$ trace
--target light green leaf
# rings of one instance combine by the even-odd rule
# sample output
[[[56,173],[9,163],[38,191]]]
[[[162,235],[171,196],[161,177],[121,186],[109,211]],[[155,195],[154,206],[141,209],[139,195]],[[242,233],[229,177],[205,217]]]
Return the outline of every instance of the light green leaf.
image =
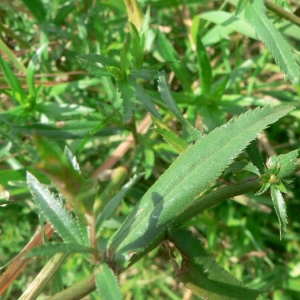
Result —
[[[261,174],[264,173],[264,172],[266,168],[263,162],[263,159],[261,154],[258,148],[257,141],[255,140],[253,141],[252,141],[246,149],[246,151],[249,157],[252,162],[257,168]]]
[[[180,153],[184,152],[189,145],[186,141],[181,138],[176,134],[166,125],[164,123],[153,116],[151,116],[153,121],[155,124],[155,129],[166,141],[172,148],[179,153]]]
[[[194,140],[198,140],[201,136],[201,132],[199,131],[188,123],[181,113],[175,101],[172,96],[170,89],[166,80],[165,73],[164,71],[160,72],[159,71],[158,82],[158,87],[161,97],[166,105],[186,129],[187,131]]]
[[[218,264],[216,261],[211,258],[204,248],[200,240],[191,234],[191,231],[180,229],[178,230],[169,230],[169,239],[179,251],[182,257],[181,268],[177,270],[177,277],[196,295],[205,299],[216,300],[253,300],[257,298],[260,292],[246,287]]]
[[[122,121],[127,122],[133,114],[137,99],[136,98],[136,91],[133,82],[128,78],[125,80],[121,80],[117,82],[118,89],[121,95],[121,97],[123,101],[123,110],[124,116]]]
[[[271,191],[271,195],[273,203],[278,219],[280,226],[280,238],[281,240],[286,229],[287,219],[286,204],[284,199],[281,193],[275,186],[271,185],[270,189]]]
[[[273,56],[276,62],[282,71],[285,75],[287,79],[291,80],[295,84],[299,83],[300,77],[300,69],[296,62],[292,52],[287,43],[280,33],[275,27],[265,14],[266,9],[264,5],[263,0],[256,0],[246,7],[245,12],[245,16],[250,25],[254,28],[258,36],[265,44]]]
[[[102,300],[123,300],[122,295],[120,289],[118,285],[117,279],[113,272],[108,266],[106,263],[100,263],[95,269],[94,273],[96,282],[97,292],[99,296],[100,296]]]
[[[288,106],[276,107],[257,108],[253,111],[249,111],[242,115],[237,120],[232,120],[203,137],[181,154],[169,168],[145,194],[118,231],[113,236],[106,254],[108,262],[116,266],[116,273],[126,268],[159,244],[166,236],[167,227],[172,225],[178,217],[191,207],[198,197],[209,188],[239,153],[266,127],[291,111],[293,107]]]
[[[146,108],[146,110],[156,117],[160,119],[161,119],[161,117],[158,112],[150,97],[146,92],[143,87],[139,84],[135,82],[134,83],[134,88],[135,86],[137,100]]]
[[[103,227],[106,221],[110,219],[114,215],[122,200],[125,196],[127,192],[132,186],[136,184],[136,183],[142,176],[142,174],[137,174],[139,175],[134,176],[130,181],[126,183],[116,195],[112,198],[110,200],[101,212],[97,218],[96,222],[97,226],[97,234],[98,236]]]
[[[103,76],[112,76],[112,74],[105,68],[108,66],[118,68],[120,67],[118,63],[112,59],[98,54],[85,54],[87,55],[82,55],[77,57],[79,62],[81,66],[97,77],[101,78]]]
[[[286,154],[282,154],[277,156],[273,156],[269,157],[268,161],[274,168],[278,167],[279,170],[276,176],[281,179],[288,177],[294,174],[294,171],[296,167],[297,158],[299,153],[299,150],[295,150]]]
[[[44,216],[53,226],[57,232],[66,242],[78,244],[84,244],[84,239],[80,229],[78,225],[70,213],[59,199],[55,198],[54,195],[31,174],[27,171],[27,183],[30,190],[38,205],[39,210]]]
[[[181,83],[185,90],[189,91],[191,88],[192,79],[190,74],[188,70],[184,64],[181,61],[180,57],[173,47],[172,45],[165,35],[165,34],[158,30],[157,32],[157,36],[156,43],[154,49],[159,52],[159,54],[163,59],[165,61],[170,61],[174,63],[170,65],[172,66],[171,67],[174,71],[176,76],[181,82]]]
[[[198,33],[197,38],[197,57],[199,68],[199,75],[201,82],[201,94],[206,96],[210,96],[209,95],[211,91],[212,81],[212,70],[209,57],[203,44],[200,36]]]
[[[34,248],[27,253],[25,257],[28,258],[36,256],[44,256],[48,255],[51,256],[57,253],[90,253],[94,251],[94,249],[79,244],[69,243],[47,243],[47,244]]]

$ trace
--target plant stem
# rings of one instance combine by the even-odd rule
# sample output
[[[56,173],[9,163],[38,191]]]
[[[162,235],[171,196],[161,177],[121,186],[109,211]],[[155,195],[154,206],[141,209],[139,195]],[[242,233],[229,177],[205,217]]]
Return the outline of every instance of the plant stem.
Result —
[[[21,296],[18,300],[32,300],[37,298],[43,289],[64,261],[68,255],[69,254],[61,253],[57,253],[56,255],[52,257],[41,271],[35,278],[28,288],[26,290]]]
[[[239,195],[247,193],[253,191],[259,190],[262,184],[260,177],[253,177],[241,182],[235,183],[219,188],[201,196],[197,198],[193,204],[183,213],[176,217],[173,223],[172,222],[172,227],[182,225],[193,217],[207,209],[212,207],[218,204],[223,201]]]
[[[88,277],[87,278],[76,283],[72,286],[69,288],[62,291],[51,297],[47,298],[47,300],[79,300],[81,299],[92,292],[96,289],[95,284],[95,279],[94,274],[93,274]]]
[[[290,12],[287,11],[281,7],[269,0],[265,0],[265,3],[266,7],[275,13],[279,16],[299,26],[300,26],[300,18],[294,14]]]

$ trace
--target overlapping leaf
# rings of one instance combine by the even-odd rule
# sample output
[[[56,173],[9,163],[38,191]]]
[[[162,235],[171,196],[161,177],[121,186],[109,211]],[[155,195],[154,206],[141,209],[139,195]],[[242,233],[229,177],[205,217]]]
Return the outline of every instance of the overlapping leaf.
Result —
[[[137,260],[148,251],[152,249],[165,238],[167,226],[169,226],[194,203],[195,199],[209,187],[232,161],[257,135],[261,131],[270,124],[276,121],[294,108],[289,106],[281,107],[271,107],[267,106],[263,108],[258,108],[253,111],[249,111],[235,120],[232,120],[203,137],[181,154],[170,167],[146,193],[121,227],[112,238],[107,254],[107,260],[119,271],[127,267],[132,263]]]
[[[80,228],[75,220],[70,213],[59,199],[55,198],[54,195],[31,174],[27,172],[27,180],[28,186],[30,190],[38,205],[39,210],[44,216],[53,226],[57,232],[66,242],[80,244],[84,244],[84,239],[82,234]]]

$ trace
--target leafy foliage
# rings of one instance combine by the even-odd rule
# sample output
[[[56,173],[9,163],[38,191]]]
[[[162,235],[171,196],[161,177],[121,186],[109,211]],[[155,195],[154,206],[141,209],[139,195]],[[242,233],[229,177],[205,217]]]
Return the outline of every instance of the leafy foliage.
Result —
[[[91,299],[118,299],[123,297],[142,299],[183,299],[187,291],[184,285],[200,297],[215,299],[297,299],[299,291],[299,183],[298,177],[299,163],[299,58],[300,24],[295,1],[224,1],[180,1],[116,0],[84,2],[59,0],[55,2],[24,0],[21,4],[4,1],[1,5],[0,74],[1,105],[0,112],[0,188],[1,260],[7,269],[0,278],[0,299],[25,299],[39,297],[53,299],[80,299],[89,294]],[[158,245],[173,242],[166,247],[172,259]],[[31,256],[38,256],[33,264]]]

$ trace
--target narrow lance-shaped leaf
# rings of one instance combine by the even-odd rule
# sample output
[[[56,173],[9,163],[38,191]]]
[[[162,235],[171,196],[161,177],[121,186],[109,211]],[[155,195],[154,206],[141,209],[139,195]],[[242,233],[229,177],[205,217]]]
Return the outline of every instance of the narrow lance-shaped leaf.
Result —
[[[116,278],[113,272],[108,266],[106,263],[101,263],[101,264],[97,266],[94,272],[97,290],[98,295],[104,300],[112,300],[110,299],[118,300],[122,300],[122,295]]]
[[[253,111],[249,111],[242,115],[237,120],[232,120],[203,137],[181,154],[169,168],[146,193],[123,224],[111,239],[106,255],[107,261],[119,272],[126,268],[158,245],[166,236],[166,229],[195,202],[201,193],[205,192],[232,161],[263,129],[283,116],[294,108],[289,106],[281,107],[267,107],[258,108]]]
[[[209,58],[205,48],[201,40],[201,38],[199,34],[198,33],[197,40],[197,56],[199,68],[199,73],[201,81],[201,85],[202,95],[209,96],[211,90],[212,82],[212,69],[211,67]]]
[[[280,238],[281,240],[284,232],[285,232],[286,228],[287,221],[286,204],[284,199],[281,193],[277,188],[272,185],[271,185],[270,189],[271,191],[271,195],[274,207],[279,221],[280,227]]]
[[[200,240],[193,236],[191,232],[187,230],[179,229],[181,230],[169,230],[169,239],[181,253],[182,259],[181,268],[177,272],[177,277],[190,289],[198,296],[206,299],[215,300],[252,300],[256,299],[260,292],[246,287],[223,268],[214,260],[209,255],[204,248]]]
[[[94,195],[92,189],[88,189],[85,181],[82,177],[72,166],[61,150],[58,145],[36,134],[35,139],[36,145],[42,160],[36,167],[45,172],[50,178],[66,201],[75,209],[82,214],[84,213],[91,212],[94,199]]]
[[[151,116],[152,119],[156,127],[155,130],[165,139],[168,144],[172,147],[179,153],[180,153],[184,152],[189,145],[188,143],[177,135],[166,125],[161,121],[156,118],[157,117]]]
[[[118,89],[120,93],[123,100],[123,115],[124,113],[123,120],[124,122],[128,121],[133,114],[134,109],[136,104],[136,93],[135,89],[134,84],[130,78],[125,79],[127,80],[119,80],[117,83]]]
[[[164,71],[160,72],[159,71],[158,80],[158,87],[161,97],[162,98],[164,102],[170,110],[186,129],[187,131],[194,140],[198,140],[201,136],[201,132],[199,131],[195,128],[190,125],[184,118],[171,94],[168,84],[166,80],[165,73]]]
[[[256,32],[258,36],[265,44],[273,56],[276,62],[287,78],[295,84],[299,82],[300,78],[300,71],[299,66],[294,58],[293,54],[284,38],[282,36],[265,14],[266,9],[264,5],[263,0],[256,0],[246,7],[245,11],[245,15],[246,19]]]
[[[38,205],[40,211],[44,216],[53,226],[59,235],[67,242],[80,244],[84,244],[83,236],[80,229],[78,225],[70,213],[63,204],[61,200],[56,199],[50,191],[43,185],[31,174],[27,172],[27,183],[30,190]]]
[[[64,243],[48,243],[45,245],[43,245],[39,247],[36,247],[31,250],[26,254],[26,258],[28,258],[36,256],[47,256],[45,255],[51,256],[57,253],[90,253],[94,251],[92,248],[78,244]]]

